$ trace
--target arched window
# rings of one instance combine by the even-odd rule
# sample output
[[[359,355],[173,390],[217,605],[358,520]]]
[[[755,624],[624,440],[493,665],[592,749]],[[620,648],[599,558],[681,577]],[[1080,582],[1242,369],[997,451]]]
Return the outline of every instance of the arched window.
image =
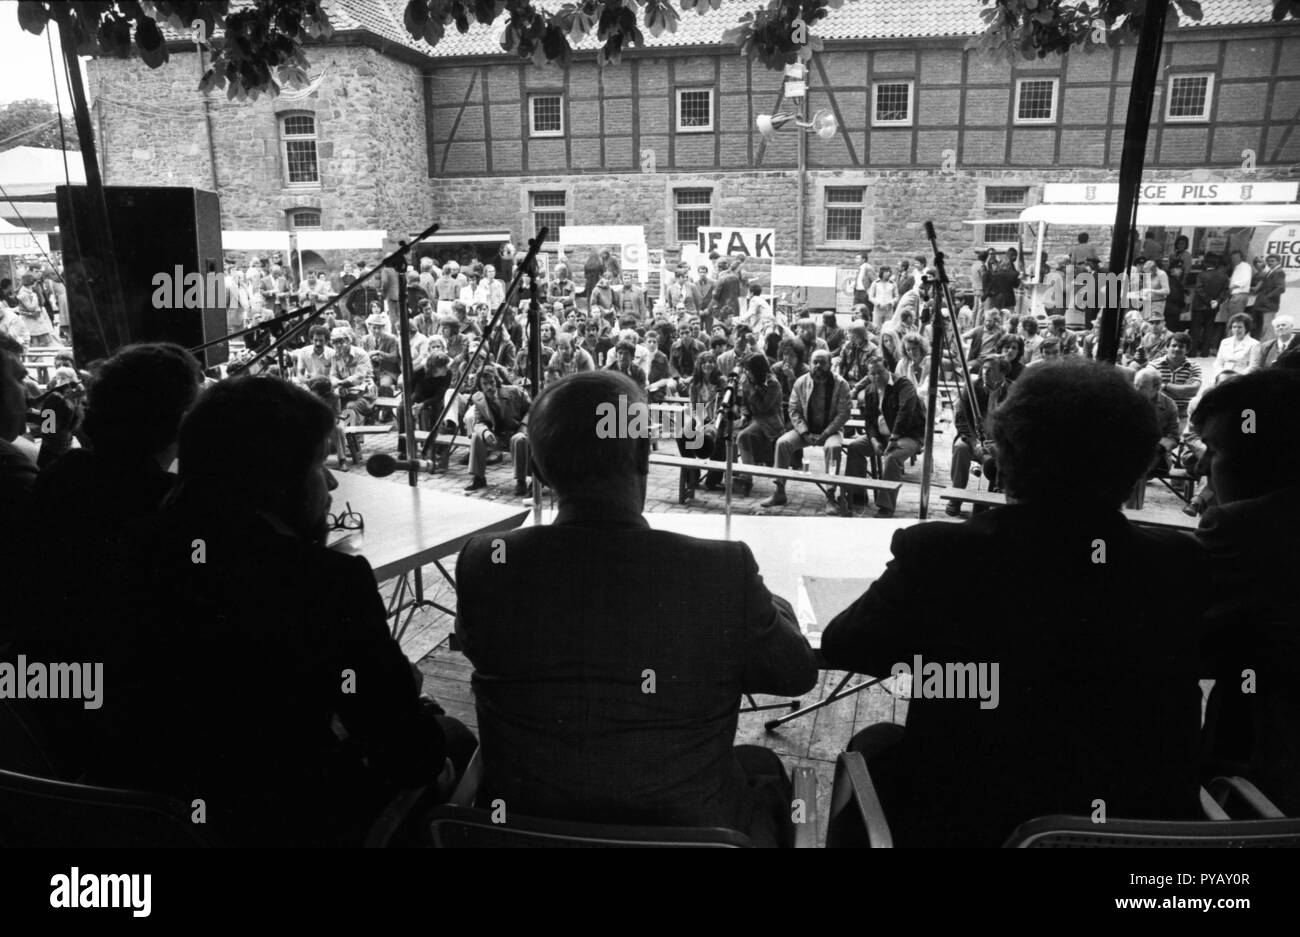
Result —
[[[294,209],[289,211],[289,230],[317,229],[321,228],[321,214],[319,210],[313,209]]]
[[[316,186],[320,184],[317,154],[316,123],[314,115],[306,113],[288,113],[280,116],[281,149],[285,173],[285,183],[289,186]]]

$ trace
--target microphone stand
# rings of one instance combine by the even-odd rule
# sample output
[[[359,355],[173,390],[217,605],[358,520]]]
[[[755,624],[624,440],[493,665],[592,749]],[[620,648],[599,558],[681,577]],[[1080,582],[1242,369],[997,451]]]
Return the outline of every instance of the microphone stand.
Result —
[[[518,268],[526,269],[529,279],[530,299],[527,316],[528,330],[528,367],[533,399],[541,392],[543,369],[540,359],[540,311],[539,288],[536,255],[547,230],[543,228],[536,238],[530,241],[530,250]],[[533,525],[540,525],[542,521],[541,493],[543,484],[536,471],[532,471]]]
[[[730,541],[731,535],[732,500],[733,488],[733,472],[736,444],[734,427],[736,414],[735,398],[738,391],[739,374],[734,372],[728,377],[728,385],[724,392],[719,408],[722,420],[726,451],[726,465],[724,479],[725,496],[724,507],[724,539]]]
[[[480,355],[486,355],[488,348],[488,340],[498,327],[506,309],[519,293],[522,275],[530,268],[535,270],[537,253],[545,239],[549,229],[543,226],[535,238],[529,240],[529,249],[522,262],[515,265],[515,270],[502,302],[497,309],[486,331],[484,339],[468,361],[446,401],[437,421],[425,441],[421,453],[422,459],[428,459],[432,453],[438,433],[452,406],[458,399],[461,387]],[[534,355],[530,360],[530,367],[536,370],[538,364]],[[540,390],[540,380],[534,386],[534,397]],[[534,336],[530,335],[530,350]],[[529,279],[535,284],[535,276]],[[530,310],[530,316],[535,315],[534,311]],[[535,328],[532,335],[538,335]]]
[[[405,256],[413,245],[431,236],[439,229],[440,225],[435,223],[418,235],[410,245],[402,241],[400,247],[377,265],[366,272],[336,296],[263,349],[247,362],[227,371],[233,371],[232,376],[244,373],[264,357],[274,352],[305,330],[327,312],[338,305],[342,300],[399,255]],[[294,312],[270,321],[276,321],[298,314]],[[250,330],[246,329],[232,335],[243,334]],[[219,341],[226,341],[232,336],[228,335]],[[258,327],[265,327],[267,323],[259,323]]]
[[[408,267],[407,257],[408,247],[406,241],[399,241],[399,249],[384,263],[396,273],[398,281],[398,315],[399,333],[398,338],[402,380],[402,398],[400,402],[406,453],[413,455],[415,451],[415,442],[412,404],[413,384],[413,365],[410,340],[409,313],[407,306],[407,288],[406,275]],[[418,483],[418,462],[412,458],[408,467],[408,485],[415,488]],[[415,575],[420,576],[418,568]]]
[[[927,421],[924,445],[919,518],[927,520],[930,486],[933,470],[934,423],[936,416],[938,388],[941,372],[942,353],[945,346],[945,332],[944,311],[954,309],[944,255],[938,248],[937,236],[932,221],[926,221],[925,226],[926,235],[931,244],[938,281],[938,289],[935,299],[935,312],[932,318],[932,331],[930,377],[927,405]],[[953,337],[954,355],[960,368],[966,390],[966,396],[977,438],[982,438],[982,419],[961,342],[961,337],[956,328],[956,320],[953,314],[954,332]]]

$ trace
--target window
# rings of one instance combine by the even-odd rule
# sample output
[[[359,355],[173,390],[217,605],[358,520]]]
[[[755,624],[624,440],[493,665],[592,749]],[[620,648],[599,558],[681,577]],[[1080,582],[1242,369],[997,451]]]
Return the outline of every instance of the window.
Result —
[[[1057,78],[1047,79],[1020,79],[1017,83],[1016,124],[1032,123],[1050,123],[1056,120],[1056,104]]]
[[[877,126],[888,125],[910,126],[912,122],[911,104],[913,83],[909,81],[879,82],[874,87],[874,101],[873,124]]]
[[[1169,89],[1166,119],[1170,121],[1205,121],[1209,119],[1211,95],[1213,88],[1213,74],[1196,74],[1171,76]]]
[[[320,184],[317,155],[316,129],[314,115],[292,114],[283,117],[281,121],[282,152],[286,175],[286,184],[290,186],[315,186]]]
[[[321,215],[319,210],[305,209],[290,211],[290,230],[313,229],[321,229]]]
[[[865,187],[827,187],[825,191],[825,230],[824,241],[829,242],[848,242],[861,243],[862,239]]]
[[[677,94],[677,132],[708,132],[713,130],[713,89],[702,89],[696,90],[678,89]]]
[[[1028,187],[989,186],[985,190],[985,217],[998,217],[1005,216],[1017,220],[1004,224],[984,224],[983,241],[988,244],[1014,244],[1019,242],[1020,228],[1018,217],[1020,213],[1026,206],[1028,195]]]
[[[674,189],[675,221],[677,241],[681,243],[695,243],[698,238],[697,227],[708,227],[712,225],[712,203],[713,193],[711,189]]]
[[[554,137],[563,135],[563,99],[561,95],[549,94],[530,96],[530,135],[536,137]]]
[[[559,228],[567,224],[565,208],[566,204],[566,193],[562,191],[537,191],[529,193],[530,206],[535,231],[545,227],[550,228],[551,239],[558,238]]]

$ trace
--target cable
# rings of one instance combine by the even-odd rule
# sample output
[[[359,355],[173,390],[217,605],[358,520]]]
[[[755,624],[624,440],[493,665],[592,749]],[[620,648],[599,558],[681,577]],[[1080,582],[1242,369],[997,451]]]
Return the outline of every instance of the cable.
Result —
[[[31,226],[26,222],[18,208],[18,204],[7,194],[2,184],[0,184],[0,196],[9,203],[20,222],[32,237],[41,253],[45,258],[50,267],[54,268],[55,264],[50,256],[41,245],[40,242],[31,231]],[[56,269],[56,275],[61,283],[63,280],[62,275],[58,274]]]
[[[0,145],[22,138],[49,126],[60,119],[56,117],[36,125],[31,126],[15,134],[0,141]]]
[[[58,116],[60,140],[65,177],[65,184],[70,184],[70,174],[67,159],[67,148],[61,104],[61,98],[59,94],[57,73],[52,45],[52,29],[46,29],[47,47],[49,51],[52,79],[56,101],[56,112]]]

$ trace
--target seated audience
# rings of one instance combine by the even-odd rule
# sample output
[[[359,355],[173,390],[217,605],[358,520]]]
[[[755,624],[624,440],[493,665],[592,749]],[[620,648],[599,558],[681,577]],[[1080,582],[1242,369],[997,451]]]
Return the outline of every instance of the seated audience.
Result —
[[[742,461],[749,465],[765,465],[769,463],[773,445],[785,429],[781,409],[782,397],[780,383],[772,373],[766,357],[760,354],[751,354],[741,363],[742,371],[739,388],[740,422],[736,429],[736,442]],[[742,494],[748,496],[752,490],[752,476],[746,473],[737,475],[737,483]],[[721,418],[729,420],[730,414],[723,413]]]
[[[1260,345],[1259,364],[1260,368],[1266,368],[1278,363],[1282,358],[1295,357],[1300,349],[1300,341],[1295,340],[1293,319],[1288,315],[1281,314],[1274,317],[1272,324],[1274,336]]]
[[[1248,374],[1260,366],[1260,343],[1249,334],[1252,324],[1251,316],[1244,313],[1237,313],[1229,318],[1227,325],[1228,335],[1220,343],[1215,362],[1216,370],[1220,372],[1229,371],[1243,375]]]
[[[1167,474],[1172,465],[1173,455],[1180,438],[1177,404],[1166,394],[1162,392],[1160,372],[1149,366],[1138,371],[1134,378],[1134,386],[1139,392],[1154,408],[1159,439],[1151,470],[1155,474]]]
[[[1163,390],[1177,404],[1179,421],[1185,426],[1189,404],[1201,390],[1202,382],[1201,368],[1196,362],[1187,357],[1191,344],[1190,336],[1183,331],[1171,334],[1166,354],[1152,361],[1152,366],[1159,371]]]
[[[798,694],[816,684],[817,666],[788,603],[769,594],[745,543],[704,541],[649,528],[643,516],[650,446],[648,438],[600,438],[598,412],[638,393],[624,376],[601,370],[560,379],[538,395],[530,423],[534,465],[559,498],[555,523],[469,539],[457,563],[458,597],[457,634],[473,667],[485,772],[484,799],[503,799],[512,814],[602,823],[722,826],[746,832],[759,845],[790,843],[790,787],[778,755],[753,746],[733,747],[741,696],[746,693]],[[678,587],[657,593],[654,603],[628,601],[626,585],[648,569]],[[590,586],[583,602],[554,584],[577,568]]]
[[[331,342],[334,351],[329,370],[331,384],[340,400],[342,420],[347,425],[365,425],[373,413],[377,390],[373,377],[373,370],[368,356],[362,349],[352,346],[352,332],[344,327],[337,327],[331,335]]]
[[[1069,361],[1025,373],[992,418],[1000,471],[1010,502],[963,524],[923,524],[894,533],[891,562],[861,598],[827,625],[821,650],[828,666],[880,677],[922,665],[914,677],[906,727],[885,721],[859,732],[849,746],[866,757],[897,846],[997,847],[1020,823],[1049,814],[1095,815],[1101,803],[1108,818],[1199,818],[1196,760],[1200,713],[1197,607],[1194,589],[1162,589],[1160,614],[1151,615],[1151,583],[1200,582],[1208,570],[1200,549],[1186,534],[1138,528],[1118,508],[1149,464],[1157,436],[1152,410],[1121,374],[1106,366]],[[1032,555],[1035,574],[1017,583],[1017,614],[994,602],[970,603],[971,590],[986,576],[985,559]],[[1089,472],[1078,472],[1079,439],[1106,439],[1090,455]],[[936,589],[936,570],[958,578]],[[934,681],[934,666],[949,679]]]

